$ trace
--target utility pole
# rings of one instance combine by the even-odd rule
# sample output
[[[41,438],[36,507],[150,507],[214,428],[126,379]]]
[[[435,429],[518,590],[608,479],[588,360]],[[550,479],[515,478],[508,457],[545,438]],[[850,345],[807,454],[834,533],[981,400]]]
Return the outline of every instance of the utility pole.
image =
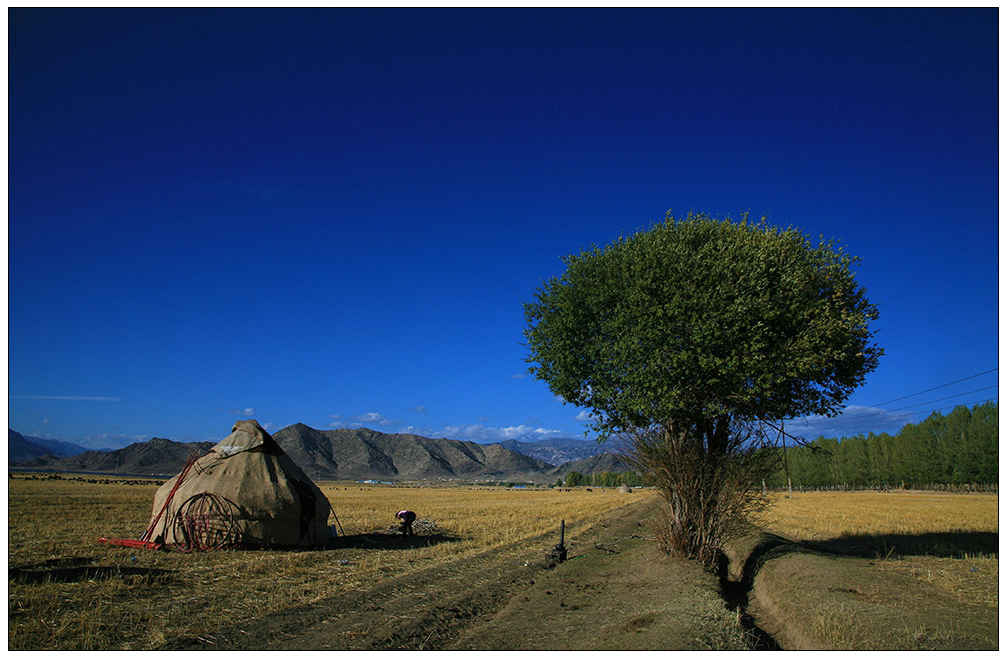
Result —
[[[792,497],[792,484],[788,467],[787,456],[785,426],[784,420],[782,422],[780,431],[782,435],[783,449],[783,456],[784,470],[787,480],[787,497],[791,499]]]

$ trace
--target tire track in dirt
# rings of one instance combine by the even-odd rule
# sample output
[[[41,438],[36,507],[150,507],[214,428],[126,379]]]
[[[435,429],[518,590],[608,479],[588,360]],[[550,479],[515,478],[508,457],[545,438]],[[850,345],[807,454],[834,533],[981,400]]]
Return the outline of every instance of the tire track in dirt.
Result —
[[[508,601],[533,583],[545,568],[549,551],[557,539],[553,532],[547,532],[443,565],[420,570],[358,592],[345,593],[310,604],[289,609],[211,632],[209,638],[185,637],[169,641],[160,650],[304,650],[445,649],[473,622],[502,608]],[[606,522],[642,514],[648,501],[643,500],[617,509],[599,518],[566,525],[567,543],[570,547],[595,535]]]

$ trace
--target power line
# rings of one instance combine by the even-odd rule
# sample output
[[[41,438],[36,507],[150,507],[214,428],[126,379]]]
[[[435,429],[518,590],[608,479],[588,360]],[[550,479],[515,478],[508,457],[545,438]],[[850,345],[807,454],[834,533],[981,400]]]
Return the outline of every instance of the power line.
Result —
[[[929,392],[943,388],[993,372],[997,371],[999,368],[994,368],[983,372],[948,383],[905,396],[869,406],[878,407],[913,397]]]
[[[922,413],[931,413],[948,409],[956,409],[957,407],[963,405],[949,405],[951,406],[946,406],[935,409],[911,413],[908,415],[914,415]],[[964,406],[975,406],[993,401],[998,402],[998,396],[993,398],[989,398],[982,400],[977,400],[967,403],[963,403]]]
[[[799,425],[804,425],[807,430],[811,430],[813,425],[826,423],[832,425],[849,424],[872,418],[877,418],[892,414],[891,419],[898,419],[898,417],[908,417],[940,411],[947,409],[954,409],[960,406],[970,407],[992,401],[998,401],[998,396],[990,398],[982,399],[938,408],[895,414],[897,410],[863,413],[854,412],[837,416],[832,418],[823,417],[812,420],[793,419],[789,422]],[[941,400],[950,399],[957,396],[950,396]],[[940,400],[933,400],[926,404]],[[911,407],[903,407],[907,409]]]
[[[950,399],[994,388],[998,388],[998,384],[993,385],[959,394],[954,395],[922,403],[919,403],[887,411],[892,412],[933,403]]]
[[[808,421],[804,419],[802,422],[809,426],[816,423],[827,423],[832,424],[847,421],[851,422],[870,418],[884,416],[898,411],[945,400],[996,387],[999,384],[947,397],[907,406],[892,410],[872,411],[868,412],[864,409],[874,409],[886,404],[903,400],[947,387],[994,372],[998,371],[998,367],[915,393],[890,400],[878,404],[868,405],[863,409],[840,414],[832,418],[820,418]],[[901,415],[914,415],[926,412],[920,411]],[[793,421],[799,422],[802,420],[794,418]]]

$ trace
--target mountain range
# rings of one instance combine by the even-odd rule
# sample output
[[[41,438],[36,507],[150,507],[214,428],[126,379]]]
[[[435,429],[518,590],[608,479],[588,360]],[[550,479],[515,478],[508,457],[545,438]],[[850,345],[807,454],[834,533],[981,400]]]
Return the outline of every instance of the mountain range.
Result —
[[[299,423],[275,432],[273,437],[286,453],[314,479],[446,480],[511,479],[545,483],[574,470],[583,473],[606,471],[620,472],[633,470],[629,465],[594,441],[569,439],[551,439],[537,443],[513,441],[485,444],[443,438],[433,439],[411,434],[386,434],[365,428],[351,429],[317,430]],[[181,443],[158,437],[108,452],[90,451],[61,456],[11,430],[10,464],[17,467],[40,468],[63,471],[119,473],[141,475],[172,475],[181,470],[189,454],[194,450],[202,454],[214,446],[213,442]]]
[[[65,442],[31,436],[26,437],[13,430],[9,429],[9,462],[21,462],[48,455],[59,457],[67,457],[85,452],[89,449],[78,445]]]
[[[566,438],[555,438],[534,442],[523,442],[511,439],[498,443],[505,448],[556,465],[589,458],[602,454],[609,454],[614,451],[610,447],[592,440],[581,440]]]

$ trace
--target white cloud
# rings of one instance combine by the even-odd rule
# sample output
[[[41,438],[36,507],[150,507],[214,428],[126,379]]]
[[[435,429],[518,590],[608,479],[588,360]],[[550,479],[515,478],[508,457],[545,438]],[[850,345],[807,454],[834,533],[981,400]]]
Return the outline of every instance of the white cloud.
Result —
[[[251,417],[255,415],[255,409],[250,407],[242,410],[232,410],[229,412],[233,415],[243,416],[247,417]]]
[[[334,414],[328,417],[334,420],[329,425],[329,427],[336,428],[356,428],[362,426],[362,423],[343,420],[342,415]]]
[[[563,432],[559,430],[553,430],[540,427],[538,428],[531,428],[524,425],[516,427],[501,428],[501,432],[509,438],[521,440],[531,440],[536,441],[551,438],[558,438],[562,436]]]
[[[414,411],[418,413],[423,413],[427,411],[427,409],[426,405],[422,404],[419,405],[413,408],[413,412]]]
[[[522,441],[538,441],[550,438],[558,438],[564,436],[563,431],[544,428],[536,428],[524,425],[505,427],[487,427],[477,424],[448,426],[442,431],[447,438],[470,440],[481,443],[490,443],[512,439]]]
[[[357,428],[366,425],[378,425],[382,427],[388,427],[400,424],[400,420],[390,419],[377,412],[368,412],[360,415],[351,417],[347,420],[340,415],[336,414],[329,415],[333,422],[329,423],[329,426],[335,428]]]
[[[405,434],[411,434],[429,438],[441,438],[443,435],[435,430],[428,428],[411,425],[397,428],[396,433]]]
[[[912,420],[913,412],[892,412],[876,407],[849,405],[841,415],[831,418],[820,416],[811,416],[785,422],[786,433],[812,440],[822,435],[828,438],[848,437],[871,432],[878,433],[895,433]]]
[[[589,411],[584,410],[575,416],[575,420],[582,422],[592,422],[593,418]]]
[[[511,375],[512,380],[513,379],[522,379],[526,377],[526,373],[521,373],[519,374]]]
[[[377,424],[383,427],[398,425],[401,421],[386,418],[382,414],[375,412],[370,412],[354,417],[355,421],[365,424]]]
[[[65,440],[88,448],[103,449],[107,449],[111,448],[115,449],[122,448],[135,443],[142,443],[147,441],[152,437],[144,434],[132,435],[108,433],[102,433],[97,435],[84,437],[76,439],[59,439],[59,437],[51,437],[47,436],[42,438],[54,438],[58,440]]]
[[[430,427],[413,425],[399,426],[401,421],[388,419],[378,412],[369,412],[347,420],[337,415],[330,415],[333,420],[329,426],[333,428],[356,428],[366,425],[378,425],[384,427],[395,425],[394,433],[413,434],[429,438],[443,438],[472,441],[479,443],[490,443],[513,439],[528,442],[538,441],[550,438],[560,438],[568,435],[562,431],[522,424],[517,426],[497,427],[482,425],[486,418],[480,418],[479,422],[471,424],[448,425],[439,430]]]
[[[75,401],[98,402],[117,402],[121,400],[117,397],[93,396],[57,396],[35,395],[23,395],[21,396],[10,396],[14,399],[48,400],[53,401]]]

